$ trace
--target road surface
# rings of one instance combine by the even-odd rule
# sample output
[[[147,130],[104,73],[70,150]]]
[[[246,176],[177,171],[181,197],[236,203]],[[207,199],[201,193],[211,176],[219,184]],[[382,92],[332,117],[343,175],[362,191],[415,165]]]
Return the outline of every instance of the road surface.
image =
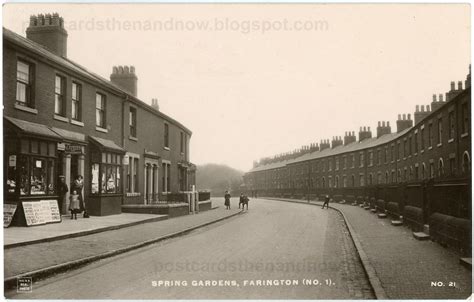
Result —
[[[319,207],[258,199],[251,199],[249,211],[235,217],[188,234],[118,256],[97,262],[76,270],[34,283],[32,293],[17,294],[14,290],[6,292],[6,297],[18,299],[296,299],[341,299],[374,298],[341,215],[332,210],[323,210]],[[237,200],[232,199],[232,207],[237,207]]]

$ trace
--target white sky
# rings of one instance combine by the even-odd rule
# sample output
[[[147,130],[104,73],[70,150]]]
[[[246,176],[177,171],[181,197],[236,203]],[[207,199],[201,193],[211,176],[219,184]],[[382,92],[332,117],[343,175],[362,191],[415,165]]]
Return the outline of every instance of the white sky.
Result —
[[[191,159],[195,164],[222,163],[243,170],[251,169],[253,160],[295,149],[305,144],[344,135],[344,131],[358,131],[360,126],[370,126],[374,135],[377,121],[390,121],[392,131],[396,131],[395,122],[398,113],[413,113],[417,104],[430,104],[433,93],[444,93],[450,88],[450,81],[465,80],[470,60],[470,8],[468,4],[409,5],[277,4],[139,4],[5,4],[3,26],[24,35],[31,14],[58,12],[65,20],[68,33],[68,57],[108,79],[114,65],[135,65],[138,78],[138,97],[150,104],[152,98],[158,98],[161,110],[181,122],[193,131],[191,143]],[[290,28],[296,21],[326,21],[327,29],[300,31],[277,30],[276,25],[286,20]],[[260,30],[247,33],[247,21],[260,28],[272,21],[275,27],[264,33]],[[226,21],[234,30],[197,30],[197,26],[206,26],[210,29]],[[169,27],[173,23],[181,22],[192,31]],[[160,21],[165,28],[158,29]]]

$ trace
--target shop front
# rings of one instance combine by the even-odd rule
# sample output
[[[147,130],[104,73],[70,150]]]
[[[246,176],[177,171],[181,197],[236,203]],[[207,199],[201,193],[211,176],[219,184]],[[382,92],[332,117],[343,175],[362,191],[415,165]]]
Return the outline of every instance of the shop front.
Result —
[[[114,143],[113,141],[97,137],[90,136],[89,153],[90,161],[88,169],[89,179],[86,190],[85,202],[88,212],[92,215],[101,216],[117,214],[121,214],[121,208],[123,196],[123,182],[122,178],[123,167],[122,163],[125,152],[123,148]]]
[[[10,217],[4,216],[4,226],[15,225],[21,226],[42,224],[61,221],[58,199],[59,197],[57,188],[58,176],[56,169],[58,158],[57,144],[62,141],[62,137],[46,126],[9,117],[4,117],[4,203],[9,209]]]

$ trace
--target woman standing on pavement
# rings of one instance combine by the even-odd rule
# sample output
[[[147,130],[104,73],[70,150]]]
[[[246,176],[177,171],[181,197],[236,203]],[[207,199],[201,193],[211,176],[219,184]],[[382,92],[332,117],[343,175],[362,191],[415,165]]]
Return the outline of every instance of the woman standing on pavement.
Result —
[[[226,209],[230,210],[230,200],[231,196],[229,192],[230,191],[225,191],[225,196],[224,194],[225,202]]]

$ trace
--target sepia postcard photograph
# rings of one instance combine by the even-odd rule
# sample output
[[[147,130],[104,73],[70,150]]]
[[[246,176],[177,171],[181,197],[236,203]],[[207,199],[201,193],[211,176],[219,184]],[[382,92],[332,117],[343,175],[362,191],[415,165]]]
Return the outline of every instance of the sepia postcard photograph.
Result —
[[[471,88],[471,3],[454,3],[205,3],[69,3],[7,2],[2,5],[3,203],[3,298],[9,300],[145,300],[393,300],[472,299]]]

